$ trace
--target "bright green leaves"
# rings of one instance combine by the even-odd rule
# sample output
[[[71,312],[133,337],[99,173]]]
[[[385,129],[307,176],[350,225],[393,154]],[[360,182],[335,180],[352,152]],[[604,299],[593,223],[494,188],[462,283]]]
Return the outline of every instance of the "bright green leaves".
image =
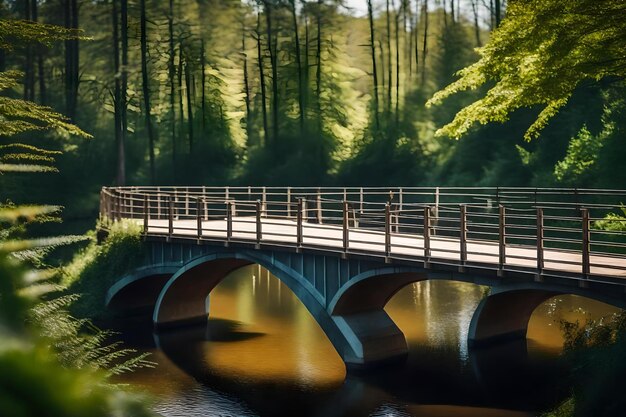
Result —
[[[485,96],[458,112],[453,121],[438,130],[437,134],[458,138],[468,132],[473,125],[507,121],[511,112],[524,107],[538,107],[542,108],[534,123],[530,126],[525,135],[526,140],[536,138],[547,124],[567,102],[576,88],[584,81],[597,81],[610,77],[620,81],[626,74],[626,20],[622,18],[626,12],[626,3],[607,0],[580,0],[575,2],[562,0],[531,0],[510,3],[507,16],[500,27],[493,32],[489,43],[479,50],[481,57],[478,62],[460,71],[460,78],[429,99],[428,105],[435,105],[452,95],[465,90],[475,90],[486,85],[489,89]]]

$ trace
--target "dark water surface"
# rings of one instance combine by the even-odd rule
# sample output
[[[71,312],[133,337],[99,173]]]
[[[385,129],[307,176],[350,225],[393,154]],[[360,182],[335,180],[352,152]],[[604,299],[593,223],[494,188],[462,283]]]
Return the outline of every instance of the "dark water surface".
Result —
[[[410,350],[408,362],[372,373],[347,375],[342,361],[313,318],[287,287],[261,267],[251,266],[237,271],[224,280],[213,292],[210,299],[210,319],[208,325],[152,335],[151,324],[135,320],[117,323],[127,344],[152,353],[151,358],[159,366],[124,376],[123,380],[143,387],[155,397],[155,411],[165,416],[399,416],[529,416],[557,405],[569,393],[568,369],[560,358],[562,339],[557,320],[563,319],[580,321],[609,314],[617,310],[603,304],[574,296],[564,296],[550,300],[538,308],[531,320],[527,341],[489,349],[467,350],[466,337],[473,311],[483,296],[485,288],[471,284],[442,281],[426,281],[407,286],[393,297],[385,309],[406,335]]]

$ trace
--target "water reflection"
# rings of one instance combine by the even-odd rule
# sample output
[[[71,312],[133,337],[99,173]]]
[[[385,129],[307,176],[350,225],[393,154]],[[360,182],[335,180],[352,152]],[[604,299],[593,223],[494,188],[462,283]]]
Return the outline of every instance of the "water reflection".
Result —
[[[211,415],[396,416],[441,416],[445,415],[478,416],[520,416],[553,406],[567,393],[568,387],[564,380],[566,373],[557,358],[562,341],[555,319],[580,320],[609,313],[611,309],[602,304],[567,296],[552,300],[540,307],[532,317],[528,343],[511,344],[488,350],[468,350],[466,340],[470,321],[475,308],[483,296],[485,288],[469,284],[444,281],[425,281],[405,287],[388,303],[386,310],[406,335],[410,350],[407,363],[361,375],[346,375],[343,363],[313,318],[287,287],[259,266],[250,266],[237,271],[216,288],[210,298],[210,319],[208,325],[151,335],[149,323],[125,322],[130,331],[124,333],[127,342],[154,353],[152,359],[160,365],[128,376],[124,380],[142,385],[157,396],[157,411],[165,416]],[[585,307],[584,315],[574,307]]]

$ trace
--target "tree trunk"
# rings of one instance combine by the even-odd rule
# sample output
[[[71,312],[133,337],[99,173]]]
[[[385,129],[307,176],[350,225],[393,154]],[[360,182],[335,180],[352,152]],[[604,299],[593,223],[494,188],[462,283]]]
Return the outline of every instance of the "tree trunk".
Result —
[[[256,38],[257,36],[257,55],[259,74],[261,91],[262,101],[262,117],[263,121],[264,141],[264,145],[267,146],[269,135],[267,115],[267,104],[266,106],[267,97],[264,70],[262,47],[262,40],[260,30],[260,12],[257,12]]]
[[[299,115],[300,131],[301,135],[304,135],[305,124],[304,121],[304,116],[305,108],[304,110],[303,89],[303,78],[300,47],[299,32],[298,23],[295,0],[290,0],[295,40],[295,53],[297,65],[298,77],[298,95]]]
[[[24,83],[23,96],[24,100],[34,101],[34,46],[28,43],[25,48],[24,73]],[[31,0],[24,0],[24,20],[33,20],[33,11],[31,8]]]
[[[426,64],[427,56],[428,48],[427,50],[428,30],[429,17],[428,14],[428,0],[424,0],[423,9],[423,16],[424,26],[423,39],[422,58],[421,65],[422,63],[421,86],[423,87],[425,86],[426,78]]]
[[[501,0],[495,0],[495,23],[496,27],[499,27],[501,22]]]
[[[125,181],[125,147],[124,138],[122,134],[121,109],[121,83],[119,75],[120,73],[120,51],[119,28],[119,20],[117,4],[118,0],[112,0],[112,13],[113,35],[114,65],[115,82],[114,91],[114,111],[115,137],[117,153],[116,182],[118,186],[124,185]]]
[[[264,0],[266,23],[266,30],[272,77],[271,83],[272,85],[271,111],[272,115],[272,140],[269,145],[275,144],[278,139],[279,133],[279,108],[277,62],[277,38],[273,32],[272,25],[272,10],[270,1]]]
[[[201,64],[201,102],[202,124],[202,133],[206,136],[206,62],[205,49],[204,38],[201,41],[201,58],[200,56]],[[249,108],[248,96],[247,75],[247,70],[244,57],[244,77],[246,85],[246,100],[247,115]],[[243,53],[245,54],[245,48]]]
[[[477,0],[471,0],[471,4],[472,8],[474,23],[474,30],[476,42],[476,45],[481,48],[482,44],[480,34],[479,20]]]
[[[175,183],[176,181],[176,163],[177,159],[176,132],[175,95],[176,93],[175,80],[175,53],[174,26],[174,9],[173,0],[169,0],[168,27],[169,39],[168,74],[170,89],[170,120],[171,130],[172,152],[172,172]]]
[[[396,82],[395,87],[396,91],[395,114],[395,121],[396,129],[399,125],[399,105],[400,75],[400,54],[399,31],[399,23],[401,3],[396,11],[395,20],[395,36],[396,58]]]
[[[322,38],[321,9],[324,0],[318,0],[317,5],[316,17],[317,31],[316,56],[316,61],[317,65],[316,72],[316,84],[317,106],[317,125],[318,133],[321,134],[322,130],[322,117],[321,94],[321,82],[322,64],[321,60]]]
[[[377,131],[380,128],[379,119],[379,104],[378,81],[377,72],[375,44],[375,34],[372,3],[372,0],[367,0],[368,11],[368,15],[370,31],[370,43],[372,63],[372,72],[374,92],[373,96],[374,102],[374,107],[375,127]]]
[[[246,34],[245,23],[242,23],[242,45],[243,67],[244,86],[245,92],[246,118],[245,116],[246,124],[246,129],[248,145],[251,145],[250,137],[251,129],[250,122],[251,108],[250,103],[251,101],[250,96],[250,92],[249,79],[247,58],[246,47],[245,38],[246,40]],[[203,98],[203,118],[204,116],[204,100]],[[203,82],[203,95],[204,93],[204,80]]]
[[[71,120],[75,119],[76,113],[78,93],[79,71],[79,59],[78,40],[74,39],[65,41],[65,90],[66,114]],[[64,5],[64,23],[66,28],[71,29],[78,29],[78,7],[77,0],[65,0]]]
[[[189,62],[185,62],[185,73],[186,95],[187,100],[188,124],[189,146],[189,151],[190,155],[193,155],[194,146],[193,113],[193,109],[192,96],[193,92],[191,78],[191,71],[190,67]]]
[[[178,71],[177,75],[178,83],[178,94],[179,114],[180,118],[179,129],[179,137],[183,140],[185,133],[184,103],[183,98],[183,74],[184,66],[183,51],[183,47],[182,42],[179,46],[179,52]]]
[[[128,0],[121,0],[120,9],[120,23],[121,45],[121,99],[120,106],[121,136],[121,141],[125,146],[128,127],[127,113],[128,89]],[[119,182],[118,185],[126,185],[126,171],[124,166],[124,170],[120,172]]]
[[[148,68],[147,57],[147,36],[146,13],[146,0],[140,0],[140,31],[141,29],[140,39],[142,78],[142,86],[144,102],[145,122],[148,135],[149,147],[150,176],[152,185],[156,184],[155,151],[155,140],[151,117],[151,111],[150,92]]]
[[[44,60],[44,50],[41,46],[37,46],[36,57],[37,55],[37,64],[39,91],[39,103],[45,105],[47,101],[47,94],[45,81]],[[32,20],[37,23],[38,19],[38,7],[37,0],[31,0],[32,2],[31,11],[32,9]],[[33,96],[34,94],[34,84],[33,86]]]
[[[386,41],[387,51],[387,77],[388,81],[387,88],[387,100],[386,105],[387,117],[388,119],[391,112],[392,103],[393,75],[392,67],[391,42],[391,30],[390,7],[390,0],[386,0],[386,33],[387,37]]]

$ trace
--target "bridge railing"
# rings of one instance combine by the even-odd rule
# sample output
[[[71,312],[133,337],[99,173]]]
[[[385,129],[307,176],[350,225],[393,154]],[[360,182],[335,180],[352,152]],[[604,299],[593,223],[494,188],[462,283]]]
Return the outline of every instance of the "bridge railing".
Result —
[[[434,261],[460,266],[486,265],[501,271],[532,267],[539,275],[547,271],[574,270],[582,277],[626,275],[626,228],[626,222],[615,215],[622,214],[622,201],[626,201],[626,190],[560,189],[538,188],[355,187],[114,187],[101,189],[100,216],[107,220],[133,219],[142,224],[146,234],[206,240],[319,248],[347,253],[375,254],[380,253],[389,258],[418,259],[428,263]],[[605,217],[611,213],[613,217],[607,221]]]

